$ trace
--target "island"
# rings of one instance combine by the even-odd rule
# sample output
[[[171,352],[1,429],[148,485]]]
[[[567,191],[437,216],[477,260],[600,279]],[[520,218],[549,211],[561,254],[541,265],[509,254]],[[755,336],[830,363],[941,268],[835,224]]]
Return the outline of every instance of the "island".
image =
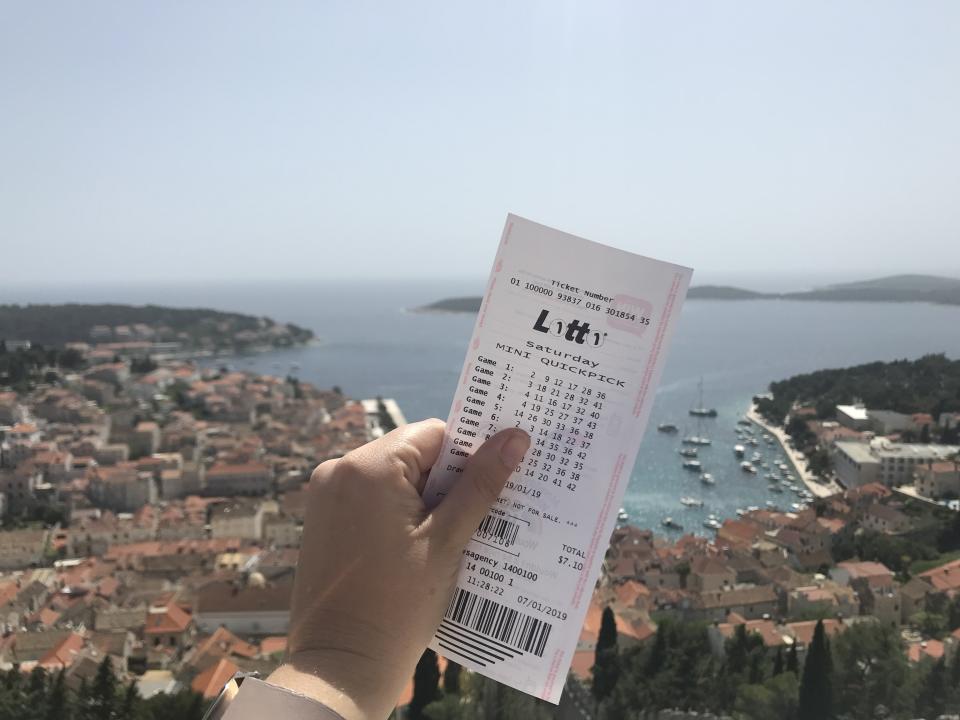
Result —
[[[93,304],[0,304],[0,341],[10,350],[32,344],[60,348],[76,343],[103,345],[106,350],[135,351],[140,355],[173,354],[187,352],[231,352],[292,346],[309,342],[314,336],[312,331],[290,323],[281,323],[269,318],[202,308],[174,308],[155,305]]]
[[[732,286],[714,285],[695,286],[688,289],[687,300],[779,300],[857,302],[923,302],[937,304],[960,305],[960,279],[923,275],[897,275],[877,279],[830,285],[806,291],[788,292],[760,292]],[[443,299],[415,309],[416,312],[476,313],[480,308],[481,296]]]

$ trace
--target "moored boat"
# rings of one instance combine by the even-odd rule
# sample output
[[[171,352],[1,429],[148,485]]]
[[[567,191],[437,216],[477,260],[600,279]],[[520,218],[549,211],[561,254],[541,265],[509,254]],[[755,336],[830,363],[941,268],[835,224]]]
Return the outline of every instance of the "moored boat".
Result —
[[[682,531],[683,527],[679,522],[674,521],[672,517],[667,517],[662,520],[662,524],[664,528],[675,530]]]

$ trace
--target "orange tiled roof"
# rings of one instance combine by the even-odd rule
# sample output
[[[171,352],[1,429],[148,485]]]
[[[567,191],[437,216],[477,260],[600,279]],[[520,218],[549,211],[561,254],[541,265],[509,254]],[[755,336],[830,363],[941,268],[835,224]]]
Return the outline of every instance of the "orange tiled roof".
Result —
[[[934,660],[938,660],[943,657],[945,648],[943,642],[933,639],[924,641],[911,643],[907,649],[908,659],[913,662],[918,662],[924,657],[929,657]]]
[[[225,684],[238,672],[239,667],[231,661],[222,657],[216,664],[211,665],[208,669],[196,676],[191,684],[191,689],[201,695],[206,699],[211,699],[217,697]]]
[[[180,633],[185,631],[189,626],[192,620],[192,616],[173,602],[162,608],[151,608],[148,612],[145,633],[152,634]]]
[[[262,639],[260,645],[260,654],[263,656],[269,656],[275,653],[281,653],[286,651],[287,645],[287,636],[272,636]]]
[[[58,645],[52,648],[38,661],[37,665],[47,668],[66,668],[72,665],[77,655],[84,645],[84,637],[77,633],[71,633]]]
[[[926,578],[933,586],[937,591],[947,591],[960,589],[960,560],[956,560],[919,574],[921,577]]]

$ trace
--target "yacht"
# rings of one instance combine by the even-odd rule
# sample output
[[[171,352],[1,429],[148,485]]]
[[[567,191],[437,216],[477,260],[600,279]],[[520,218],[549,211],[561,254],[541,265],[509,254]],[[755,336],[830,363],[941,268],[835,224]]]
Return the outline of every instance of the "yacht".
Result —
[[[740,463],[741,470],[748,473],[756,474],[757,472],[756,468],[748,461],[745,461]]]
[[[710,529],[717,530],[721,529],[721,523],[715,517],[711,517],[703,522],[703,526]]]
[[[708,486],[712,486],[716,484],[716,482],[711,473],[705,472],[701,474],[700,479],[701,483]]]
[[[734,446],[734,453],[736,457],[741,458],[745,455],[745,448],[743,444],[738,444]]]
[[[769,501],[766,501],[765,505],[768,510],[777,511],[778,507],[776,503],[772,501],[768,500]]]
[[[740,418],[737,422],[738,427],[739,426],[744,426],[749,427],[752,425],[751,421],[745,418]]]
[[[668,423],[664,423],[657,426],[659,432],[672,434],[678,432],[678,428],[676,425]]]
[[[681,504],[686,507],[697,508],[702,508],[704,504],[702,500],[688,496],[685,496],[680,499]]]
[[[698,456],[698,452],[696,448],[682,448],[678,451],[681,456],[688,458],[695,458]]]
[[[784,492],[782,488],[778,485],[769,485],[768,487],[768,491],[779,494],[781,494]]]
[[[629,520],[629,515],[622,506],[618,512],[617,518],[618,522],[624,523]]]
[[[701,377],[698,387],[698,405],[689,410],[689,415],[697,417],[708,417],[713,418],[717,417],[717,411],[713,408],[706,408],[703,403],[703,383]]]
[[[693,459],[687,459],[682,464],[683,468],[692,471],[701,471],[702,466],[699,460]]]
[[[711,445],[712,441],[708,438],[704,436],[698,435],[689,436],[682,439],[682,443],[687,445],[691,445],[704,446]]]

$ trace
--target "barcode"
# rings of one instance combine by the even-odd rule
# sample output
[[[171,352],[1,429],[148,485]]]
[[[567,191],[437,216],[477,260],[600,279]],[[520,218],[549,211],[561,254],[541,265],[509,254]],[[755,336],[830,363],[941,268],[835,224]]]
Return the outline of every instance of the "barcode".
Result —
[[[490,540],[505,548],[511,547],[515,542],[520,528],[519,524],[499,516],[488,514],[481,523],[477,531],[477,535],[482,539],[486,540]]]
[[[482,635],[519,650],[532,653],[538,657],[542,657],[552,626],[546,622],[482,597],[458,587],[448,607],[444,617]]]

